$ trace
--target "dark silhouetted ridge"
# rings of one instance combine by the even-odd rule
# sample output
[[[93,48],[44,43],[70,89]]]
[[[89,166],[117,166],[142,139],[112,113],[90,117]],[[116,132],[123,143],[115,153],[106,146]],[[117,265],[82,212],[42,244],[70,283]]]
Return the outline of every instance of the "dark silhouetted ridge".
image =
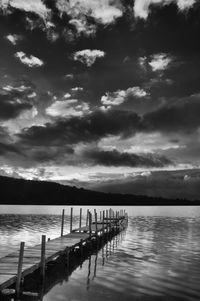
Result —
[[[126,194],[106,193],[93,191],[75,187],[67,186],[52,182],[30,180],[18,179],[0,176],[0,191],[1,195],[0,200],[0,204],[10,204],[33,205],[131,205],[200,205],[200,201],[191,201],[183,199],[169,199],[157,197],[157,198],[145,196]]]

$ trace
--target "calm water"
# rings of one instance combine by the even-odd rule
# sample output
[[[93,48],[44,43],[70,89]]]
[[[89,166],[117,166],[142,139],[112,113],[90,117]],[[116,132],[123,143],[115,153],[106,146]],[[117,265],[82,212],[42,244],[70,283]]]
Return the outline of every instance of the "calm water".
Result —
[[[139,216],[129,217],[129,224],[127,230],[121,235],[117,237],[106,245],[103,250],[85,260],[81,268],[78,267],[68,278],[64,277],[62,281],[51,288],[49,292],[44,295],[43,301],[74,301],[113,300],[117,301],[126,300],[138,300],[142,301],[153,300],[200,300],[200,216],[194,216],[190,214],[187,216]],[[1,239],[0,252],[0,257],[9,251],[16,249],[22,239],[26,241],[26,245],[33,245],[40,242],[40,236],[45,233],[48,237],[52,238],[60,235],[60,216],[52,215],[0,215],[0,235]],[[65,230],[69,229],[67,216]],[[78,217],[75,217],[74,222],[78,225]]]

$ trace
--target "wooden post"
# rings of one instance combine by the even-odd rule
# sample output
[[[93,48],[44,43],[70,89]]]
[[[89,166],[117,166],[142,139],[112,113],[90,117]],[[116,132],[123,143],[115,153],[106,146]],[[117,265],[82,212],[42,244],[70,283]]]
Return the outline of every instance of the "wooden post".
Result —
[[[80,213],[79,226],[79,232],[81,232],[82,218],[82,208],[80,208]]]
[[[92,227],[91,229],[92,225],[92,215],[89,211],[89,235],[91,238],[92,232]]]
[[[45,265],[46,249],[46,235],[42,235],[41,251],[41,272],[42,282],[44,281],[45,275]]]
[[[116,218],[115,223],[115,231],[117,231],[117,210],[115,213],[115,220]]]
[[[119,214],[119,210],[117,215],[118,217],[117,226],[119,230],[119,217],[120,219]]]
[[[63,236],[64,226],[64,219],[65,211],[63,208],[62,212],[62,216],[61,227],[61,238]]]
[[[73,217],[73,207],[71,207],[70,221],[70,233],[72,233],[72,229]]]
[[[112,230],[112,210],[110,207],[109,214],[109,221],[110,229],[110,233]]]
[[[105,215],[105,211],[103,209],[103,235],[105,230],[104,223]]]
[[[98,232],[97,221],[97,212],[95,212],[95,228],[96,236],[98,236]]]
[[[102,212],[100,210],[100,222],[102,219]]]
[[[19,298],[20,292],[21,279],[22,273],[23,258],[24,254],[24,249],[25,243],[23,242],[21,242],[20,247],[19,257],[18,264],[17,278],[16,285],[16,297]]]
[[[108,210],[106,210],[106,231],[108,235],[108,229],[109,231],[108,226]]]
[[[86,226],[88,226],[89,222],[89,209],[87,209],[86,222]]]

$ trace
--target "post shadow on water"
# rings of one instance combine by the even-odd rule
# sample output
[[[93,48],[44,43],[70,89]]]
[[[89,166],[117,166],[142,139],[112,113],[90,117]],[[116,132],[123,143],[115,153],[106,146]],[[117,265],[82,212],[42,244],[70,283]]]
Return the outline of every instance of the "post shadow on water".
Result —
[[[41,278],[40,270],[37,270],[33,273],[27,276],[23,279],[22,288],[23,286],[22,292],[19,298],[18,298],[13,295],[0,295],[0,301],[43,301],[44,296],[49,292],[50,292],[52,288],[58,284],[62,285],[63,283],[68,282],[69,278],[76,269],[78,268],[82,269],[82,264],[88,259],[88,265],[86,279],[85,283],[86,287],[86,291],[90,289],[91,281],[93,281],[97,275],[97,266],[98,260],[97,260],[100,255],[102,256],[101,265],[103,266],[109,258],[116,250],[119,244],[123,239],[126,233],[126,230],[122,230],[124,231],[115,235],[116,236],[107,235],[107,237],[100,239],[96,241],[91,241],[91,245],[85,245],[81,251],[80,248],[77,248],[71,252],[70,257],[70,261],[68,261],[66,255],[64,255],[53,261],[48,263],[47,267],[46,265],[45,279]],[[92,266],[91,257],[95,255],[94,265]]]

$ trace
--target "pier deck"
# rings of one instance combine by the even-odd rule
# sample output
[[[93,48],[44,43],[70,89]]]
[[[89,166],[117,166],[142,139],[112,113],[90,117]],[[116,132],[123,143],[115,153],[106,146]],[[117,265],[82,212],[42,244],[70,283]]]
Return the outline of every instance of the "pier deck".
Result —
[[[126,220],[125,216],[119,216],[121,217],[110,219],[111,220],[106,219],[102,221],[90,222],[89,226],[85,226],[73,230],[68,234],[62,236],[45,242],[45,264],[51,261],[77,247],[86,244],[90,243],[91,239],[95,239],[98,240],[98,237],[110,233],[114,228],[119,227],[117,228],[123,227]],[[4,290],[17,282],[18,275],[19,271],[20,253],[20,249],[18,251],[11,253],[4,257],[0,259],[0,291]],[[42,266],[42,243],[32,247],[25,248],[23,254],[20,277],[23,278],[28,275],[32,273],[36,270]]]

